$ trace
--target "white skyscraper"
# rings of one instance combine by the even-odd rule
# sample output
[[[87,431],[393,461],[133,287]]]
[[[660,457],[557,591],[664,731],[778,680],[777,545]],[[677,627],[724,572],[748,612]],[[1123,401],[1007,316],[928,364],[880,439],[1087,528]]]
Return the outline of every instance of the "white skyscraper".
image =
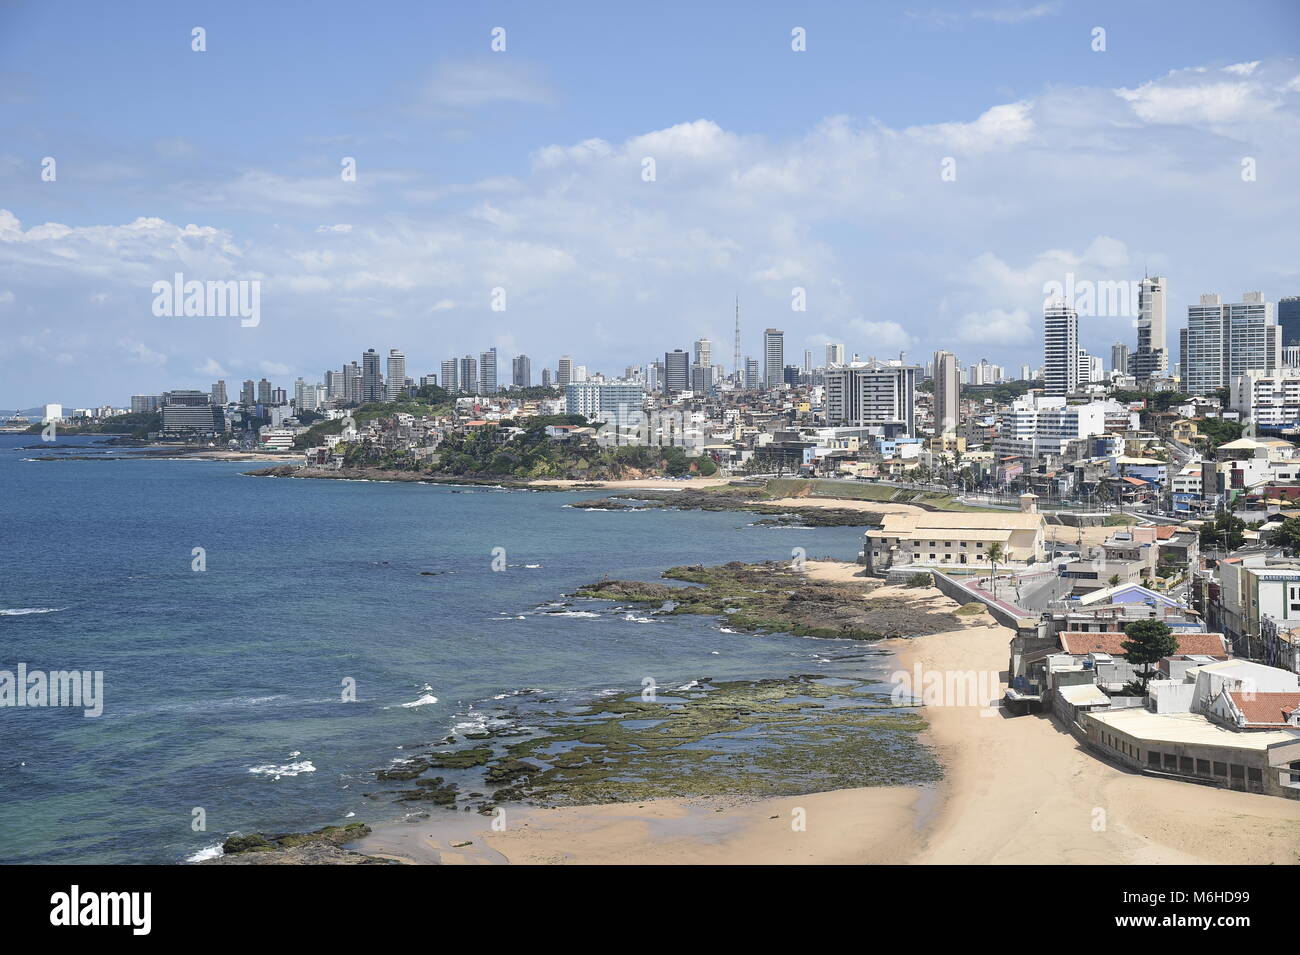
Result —
[[[387,399],[391,401],[396,400],[404,396],[406,379],[405,363],[406,359],[404,353],[395,348],[390,350],[387,359],[387,380],[386,393]]]
[[[776,388],[782,386],[784,370],[783,331],[769,327],[764,333],[764,383],[767,388]]]
[[[1076,390],[1079,382],[1079,337],[1077,312],[1071,307],[1060,302],[1051,302],[1044,307],[1044,350],[1045,394],[1053,396],[1065,396]]]
[[[828,343],[826,346],[826,366],[829,367],[836,365],[843,364],[845,360],[845,345],[836,343]]]

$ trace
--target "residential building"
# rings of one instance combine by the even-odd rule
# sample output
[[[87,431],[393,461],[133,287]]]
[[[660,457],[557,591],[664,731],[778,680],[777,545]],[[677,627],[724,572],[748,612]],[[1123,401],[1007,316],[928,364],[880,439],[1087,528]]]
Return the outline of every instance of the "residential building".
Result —
[[[394,347],[389,352],[387,359],[387,384],[385,393],[387,400],[392,401],[406,397],[406,359],[404,353]]]
[[[380,364],[380,355],[371,347],[362,356],[362,393],[361,398],[362,402],[372,402],[385,400],[385,385]],[[261,397],[259,393],[259,402]]]
[[[491,395],[496,393],[498,389],[497,370],[497,350],[495,346],[480,354],[479,371],[479,392],[484,395]]]
[[[450,393],[455,393],[461,390],[459,384],[459,375],[458,362],[455,358],[441,361],[441,375],[442,387]]]
[[[764,386],[770,389],[779,388],[784,382],[784,370],[783,331],[769,327],[764,333]]]
[[[1044,349],[1045,393],[1050,396],[1065,396],[1075,391],[1079,383],[1079,333],[1077,312],[1067,305],[1060,303],[1047,303],[1044,312]]]
[[[531,364],[528,355],[518,355],[512,361],[512,384],[519,388],[531,388]]]
[[[1169,369],[1166,338],[1166,283],[1164,278],[1146,276],[1138,284],[1137,347],[1126,368],[1140,384],[1154,377],[1165,377]]]
[[[1180,371],[1184,390],[1197,395],[1207,395],[1222,387],[1230,386],[1233,378],[1249,371],[1275,372],[1281,367],[1281,331],[1278,327],[1273,304],[1264,300],[1261,292],[1246,292],[1241,303],[1223,303],[1219,294],[1209,293],[1201,295],[1199,304],[1188,307],[1188,326],[1181,333]]]
[[[894,362],[874,362],[854,362],[830,368],[826,373],[826,422],[834,426],[879,427],[886,437],[915,434],[915,389],[918,367]]]
[[[946,434],[955,430],[959,421],[959,411],[960,387],[956,355],[943,350],[934,352],[933,363],[933,399],[934,430],[936,434]]]
[[[472,394],[477,390],[479,385],[478,364],[476,359],[471,355],[465,355],[459,362],[458,380],[461,392]]]
[[[566,388],[566,413],[583,415],[590,420],[608,424],[625,425],[638,420],[645,403],[645,392],[642,384],[629,382],[602,383],[583,382],[569,384]]]
[[[1046,560],[1044,517],[1035,510],[1017,512],[978,513],[972,512],[890,513],[884,515],[881,529],[866,531],[863,555],[868,574],[883,576],[889,568],[905,566],[989,568],[989,547],[996,543],[1003,549],[998,564],[1023,564]]]
[[[557,370],[556,382],[559,387],[563,389],[574,380],[573,371],[573,362],[571,356],[565,355],[559,359]]]

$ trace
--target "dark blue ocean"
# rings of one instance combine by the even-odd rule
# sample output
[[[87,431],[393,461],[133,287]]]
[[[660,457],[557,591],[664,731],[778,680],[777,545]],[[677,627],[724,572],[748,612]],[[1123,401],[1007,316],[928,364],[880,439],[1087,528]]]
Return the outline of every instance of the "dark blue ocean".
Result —
[[[578,617],[534,612],[601,575],[651,580],[672,564],[790,559],[792,547],[849,560],[859,550],[859,528],[761,528],[738,513],[585,511],[564,506],[594,492],[553,493],[242,476],[250,464],[177,460],[30,461],[46,451],[20,449],[41,442],[32,435],[1,435],[0,445],[0,669],[101,670],[105,673],[104,715],[91,720],[76,709],[0,707],[0,862],[177,863],[239,831],[297,831],[359,818],[372,823],[401,814],[362,795],[375,789],[372,773],[401,755],[401,747],[481,725],[520,690],[538,690],[579,703],[607,691],[636,692],[647,675],[664,685],[696,678],[743,679],[816,672],[866,677],[887,667],[887,658],[864,655],[862,645],[789,636],[729,634],[707,617],[663,617],[652,622],[602,605],[572,607]],[[355,680],[358,702],[341,702],[343,680]],[[101,453],[104,447],[85,437],[60,439]],[[491,570],[495,547],[505,548],[505,571]],[[206,553],[206,571],[191,570],[195,547]],[[196,807],[206,813],[206,832],[190,827]]]

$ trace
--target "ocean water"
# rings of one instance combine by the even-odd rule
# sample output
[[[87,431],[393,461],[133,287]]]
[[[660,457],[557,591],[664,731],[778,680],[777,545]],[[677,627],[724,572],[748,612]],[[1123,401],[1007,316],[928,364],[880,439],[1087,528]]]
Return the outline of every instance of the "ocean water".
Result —
[[[558,615],[537,610],[601,576],[652,580],[672,564],[789,559],[796,545],[812,556],[855,557],[860,528],[755,528],[746,514],[666,511],[604,512],[565,507],[592,494],[246,477],[249,464],[176,460],[31,461],[36,454],[84,452],[23,450],[39,437],[0,434],[0,669],[104,671],[103,716],[87,719],[79,709],[0,707],[0,862],[170,863],[192,858],[237,831],[296,831],[354,819],[377,821],[400,814],[363,796],[375,788],[372,772],[401,757],[402,747],[482,724],[505,701],[532,689],[577,704],[611,691],[635,693],[647,675],[665,687],[698,678],[745,679],[808,673],[882,678],[889,662],[847,642],[724,632],[716,620],[693,616],[655,618],[592,604]],[[93,438],[61,439],[107,458]],[[357,702],[342,703],[343,681],[355,681]],[[192,570],[195,547],[205,549],[206,570]],[[505,570],[493,571],[494,548],[504,548]],[[205,831],[192,828],[197,809],[205,815]]]

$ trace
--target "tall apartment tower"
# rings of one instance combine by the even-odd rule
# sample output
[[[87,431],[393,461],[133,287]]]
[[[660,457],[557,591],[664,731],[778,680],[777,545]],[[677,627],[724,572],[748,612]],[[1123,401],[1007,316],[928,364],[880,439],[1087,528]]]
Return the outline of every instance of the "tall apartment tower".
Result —
[[[1076,310],[1062,302],[1047,303],[1044,312],[1044,364],[1045,394],[1049,396],[1065,396],[1076,390],[1079,382],[1079,340],[1078,317]]]
[[[1166,338],[1166,283],[1164,277],[1147,277],[1139,282],[1138,299],[1137,350],[1130,356],[1129,370],[1140,383],[1154,377],[1162,377],[1168,374],[1169,368]]]
[[[498,390],[497,369],[497,349],[493,347],[488,350],[480,353],[479,366],[479,389],[482,394],[487,395],[494,394]]]
[[[688,390],[690,385],[689,354],[681,349],[677,349],[673,351],[665,353],[664,362],[664,392],[670,394]]]
[[[1120,342],[1115,342],[1111,348],[1111,371],[1126,374],[1129,372],[1129,368],[1130,352],[1127,344]]]
[[[764,333],[764,383],[767,388],[779,388],[784,382],[784,372],[783,331],[769,327]]]
[[[458,363],[455,358],[441,361],[441,376],[442,386],[448,393],[455,393],[459,391]]]
[[[956,356],[948,351],[935,351],[933,359],[934,401],[934,414],[935,430],[937,434],[945,434],[956,430],[958,419],[960,390],[958,364]]]
[[[256,403],[255,383],[250,379],[244,381],[241,389],[240,404],[246,408],[252,408]]]
[[[573,380],[573,363],[570,356],[567,355],[560,357],[557,368],[557,385],[562,389],[567,387]]]
[[[384,397],[384,381],[380,365],[380,356],[372,347],[362,355],[362,372],[363,382],[362,401],[368,402],[375,401],[382,401]]]
[[[756,389],[760,387],[760,377],[759,364],[757,359],[746,357],[745,362],[745,379],[744,384],[747,389]]]
[[[466,355],[459,361],[459,378],[460,390],[464,393],[473,393],[477,390],[479,383],[477,361],[472,355]]]
[[[531,363],[529,357],[525,355],[519,355],[512,360],[512,384],[517,387],[524,388],[531,388]]]
[[[1270,372],[1281,368],[1282,329],[1278,326],[1273,303],[1265,301],[1261,292],[1246,292],[1241,303],[1223,303],[1216,293],[1202,294],[1198,305],[1189,306],[1187,327],[1181,332],[1180,370],[1183,390],[1195,395],[1207,395],[1219,388],[1230,386],[1234,377],[1252,370]]]
[[[227,392],[225,380],[218,380],[211,386],[211,404],[221,406],[227,405]]]
[[[406,358],[403,352],[394,348],[389,351],[387,358],[387,385],[386,392],[387,400],[393,401],[404,397],[406,386]]]
[[[845,345],[838,343],[828,343],[826,346],[826,358],[825,363],[827,368],[845,363]]]

